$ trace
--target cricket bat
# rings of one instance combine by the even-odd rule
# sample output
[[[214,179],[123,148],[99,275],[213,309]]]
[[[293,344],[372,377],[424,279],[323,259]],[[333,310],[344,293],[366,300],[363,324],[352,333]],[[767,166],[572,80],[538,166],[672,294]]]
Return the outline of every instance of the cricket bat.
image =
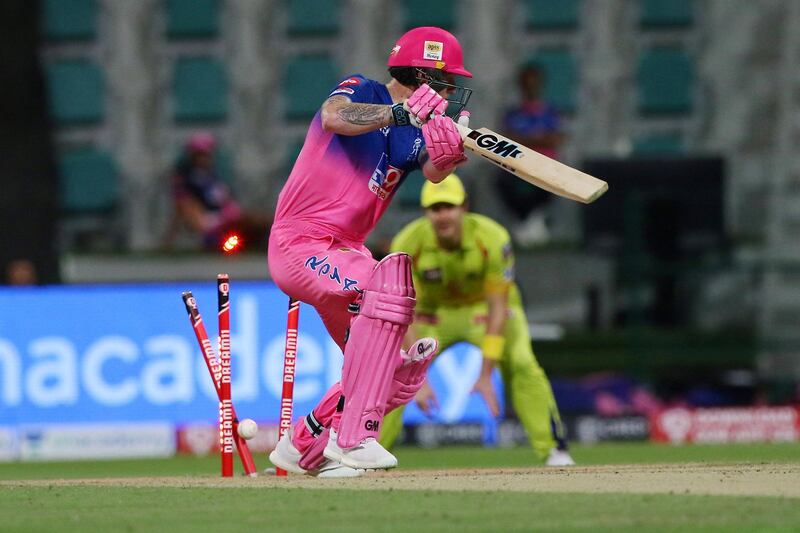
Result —
[[[550,158],[486,128],[474,129],[455,123],[464,142],[464,147],[520,178],[534,185],[557,195],[587,204],[593,202],[607,191],[609,185],[604,181]]]

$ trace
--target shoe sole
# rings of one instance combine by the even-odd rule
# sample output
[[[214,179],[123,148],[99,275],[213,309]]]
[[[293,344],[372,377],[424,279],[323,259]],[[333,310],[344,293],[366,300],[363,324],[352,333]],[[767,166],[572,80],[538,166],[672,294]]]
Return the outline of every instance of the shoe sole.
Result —
[[[360,477],[365,474],[366,471],[362,469],[355,469],[341,465],[340,466],[323,471],[316,475],[317,478],[331,479],[338,478],[351,478]]]
[[[288,472],[299,474],[306,474],[306,471],[295,464],[290,463],[283,460],[279,453],[274,449],[269,455],[269,459],[275,466],[284,470]]]

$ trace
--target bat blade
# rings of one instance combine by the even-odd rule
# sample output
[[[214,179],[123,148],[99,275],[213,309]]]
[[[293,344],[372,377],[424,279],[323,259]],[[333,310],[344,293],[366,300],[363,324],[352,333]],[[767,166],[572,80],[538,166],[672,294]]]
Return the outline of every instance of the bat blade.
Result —
[[[473,129],[457,124],[460,133],[464,142],[464,147],[520,178],[534,185],[557,195],[587,204],[594,201],[607,191],[609,185],[604,181],[550,158],[486,128]]]

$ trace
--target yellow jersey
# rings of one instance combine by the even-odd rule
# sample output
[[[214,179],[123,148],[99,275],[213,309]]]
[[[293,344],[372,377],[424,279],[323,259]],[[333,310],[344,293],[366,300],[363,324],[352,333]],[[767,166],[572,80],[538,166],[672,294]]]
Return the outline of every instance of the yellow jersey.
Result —
[[[432,223],[425,217],[414,220],[400,231],[391,243],[391,252],[405,252],[412,257],[412,274],[417,296],[417,312],[432,313],[440,307],[456,307],[485,302],[487,295],[509,292],[509,306],[522,306],[519,291],[513,280],[514,259],[509,233],[503,226],[488,217],[475,213],[464,213],[461,244],[457,250],[442,249],[438,244]]]

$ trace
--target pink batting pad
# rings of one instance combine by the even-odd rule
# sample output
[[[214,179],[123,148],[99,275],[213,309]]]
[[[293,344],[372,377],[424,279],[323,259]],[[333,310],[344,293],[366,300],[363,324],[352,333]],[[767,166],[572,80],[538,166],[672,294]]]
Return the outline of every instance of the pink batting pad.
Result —
[[[408,351],[400,349],[401,365],[395,370],[389,390],[385,411],[388,412],[407,403],[413,398],[424,383],[428,367],[438,352],[438,342],[432,338],[424,338],[415,342]],[[313,445],[319,438],[319,432],[330,427],[337,431],[339,430],[341,414],[336,408],[342,393],[341,383],[337,382],[330,388],[311,414],[297,421],[294,427],[293,438],[293,444],[299,451],[303,452]]]
[[[392,379],[386,404],[385,413],[410,402],[414,398],[425,381],[427,370],[438,351],[438,342],[430,337],[415,342],[408,352],[415,351],[417,356],[423,356],[418,359],[408,358],[401,367],[397,368]]]
[[[385,410],[385,405],[393,375],[402,362],[400,351],[402,340],[413,319],[415,295],[411,273],[411,262],[408,254],[396,253],[388,256],[377,264],[364,289],[359,312],[351,324],[349,339],[345,347],[342,377],[342,388],[345,399],[343,412],[339,424],[337,443],[343,449],[352,448],[368,438],[378,438]]]

